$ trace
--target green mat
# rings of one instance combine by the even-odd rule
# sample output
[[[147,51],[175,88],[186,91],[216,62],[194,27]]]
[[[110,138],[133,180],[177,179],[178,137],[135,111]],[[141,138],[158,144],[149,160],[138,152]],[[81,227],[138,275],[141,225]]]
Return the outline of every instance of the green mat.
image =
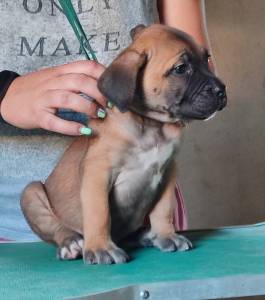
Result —
[[[133,261],[122,265],[98,266],[85,266],[81,260],[73,261],[58,261],[55,257],[55,247],[42,243],[16,243],[0,244],[0,299],[10,299],[15,300],[58,299],[71,298],[94,294],[132,285],[143,284],[157,287],[168,283],[172,287],[178,283],[178,294],[181,290],[181,283],[194,282],[190,287],[190,291],[180,298],[186,299],[193,295],[196,288],[196,284],[200,285],[209,282],[214,279],[216,292],[219,288],[218,281],[222,287],[222,279],[229,278],[228,282],[233,282],[233,278],[241,278],[240,282],[245,279],[247,283],[251,282],[251,278],[257,278],[256,283],[261,278],[265,284],[265,224],[258,224],[254,226],[228,228],[212,230],[190,232],[186,234],[195,245],[195,249],[188,252],[174,253],[162,253],[155,249],[138,249],[130,252]],[[264,288],[250,287],[259,295]],[[126,297],[127,300],[135,298]],[[161,283],[155,285],[150,283]],[[159,299],[154,297],[149,299]]]

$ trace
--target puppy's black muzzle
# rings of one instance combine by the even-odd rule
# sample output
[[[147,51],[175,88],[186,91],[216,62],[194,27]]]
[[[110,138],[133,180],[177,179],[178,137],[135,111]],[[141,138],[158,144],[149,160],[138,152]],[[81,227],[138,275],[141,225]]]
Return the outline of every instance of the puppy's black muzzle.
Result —
[[[188,119],[198,119],[202,120],[208,118],[216,112],[222,110],[226,106],[227,102],[226,90],[225,86],[217,77],[213,76],[201,76],[200,74],[196,74],[198,78],[193,78],[189,86],[181,103],[180,102],[179,113],[181,118]]]
[[[214,98],[216,99],[218,106],[217,110],[221,110],[225,107],[227,103],[226,88],[225,86],[219,79],[215,78],[210,80],[209,86],[206,87],[206,88],[213,97]]]

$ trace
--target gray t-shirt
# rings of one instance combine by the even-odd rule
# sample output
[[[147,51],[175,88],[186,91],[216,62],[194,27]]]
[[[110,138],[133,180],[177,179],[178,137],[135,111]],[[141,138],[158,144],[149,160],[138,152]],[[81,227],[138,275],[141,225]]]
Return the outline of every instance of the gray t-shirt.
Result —
[[[84,55],[81,53],[79,44],[66,18],[60,8],[58,0],[0,0],[0,70],[12,70],[23,74],[49,66],[53,66],[84,59]],[[19,205],[20,194],[25,185],[33,180],[45,180],[69,143],[72,138],[44,133],[21,131],[0,121],[0,237],[18,240],[33,240],[37,237],[32,233],[23,218]],[[130,41],[129,30],[139,24],[150,24],[157,21],[156,0],[72,0],[75,9],[99,61],[107,66]]]

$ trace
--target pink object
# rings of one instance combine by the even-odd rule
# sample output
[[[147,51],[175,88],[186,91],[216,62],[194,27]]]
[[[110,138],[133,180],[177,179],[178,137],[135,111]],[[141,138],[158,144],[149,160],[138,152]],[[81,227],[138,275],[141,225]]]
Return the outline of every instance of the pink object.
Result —
[[[174,216],[174,224],[176,231],[182,231],[187,230],[187,219],[186,210],[185,206],[184,199],[179,186],[177,182],[175,188],[175,196],[176,206]],[[144,222],[144,226],[148,226],[150,224],[148,216],[146,216]]]
[[[174,222],[175,228],[178,232],[179,231],[187,230],[187,219],[186,210],[185,206],[184,199],[179,186],[177,182],[176,184],[175,190],[176,202],[176,207],[174,217]]]
[[[10,241],[10,240],[3,238],[0,237],[0,243],[2,243]]]

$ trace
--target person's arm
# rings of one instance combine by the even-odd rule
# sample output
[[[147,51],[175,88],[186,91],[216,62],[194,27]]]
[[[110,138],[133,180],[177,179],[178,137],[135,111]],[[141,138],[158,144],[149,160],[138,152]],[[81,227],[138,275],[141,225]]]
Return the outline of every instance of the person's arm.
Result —
[[[191,35],[200,46],[210,50],[209,40],[208,39],[205,21],[204,12],[204,1],[198,0],[158,0],[158,7],[160,22],[166,25],[177,28]]]
[[[202,2],[199,0],[158,0],[158,5],[160,21],[164,24],[170,26],[174,27],[186,32],[192,36],[193,36],[197,43],[198,43],[202,46],[208,46],[208,43],[205,26],[202,6]]]

